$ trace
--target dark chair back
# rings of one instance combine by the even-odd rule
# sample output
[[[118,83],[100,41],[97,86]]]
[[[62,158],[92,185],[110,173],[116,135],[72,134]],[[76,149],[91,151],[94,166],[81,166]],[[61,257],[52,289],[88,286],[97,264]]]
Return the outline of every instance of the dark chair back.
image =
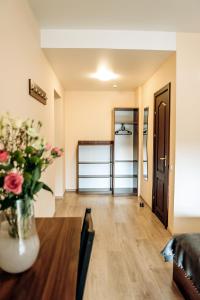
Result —
[[[79,259],[78,274],[77,281],[77,285],[76,300],[82,300],[83,298],[84,291],[87,274],[92,249],[95,232],[93,229],[93,224],[91,214],[91,208],[88,212],[86,208],[85,217],[83,223],[83,225],[81,237],[81,243]]]
[[[91,208],[86,208],[84,217],[83,222],[81,234],[80,249],[80,253],[81,251],[81,250],[83,246],[86,236],[87,231],[89,226],[88,218],[91,217]]]

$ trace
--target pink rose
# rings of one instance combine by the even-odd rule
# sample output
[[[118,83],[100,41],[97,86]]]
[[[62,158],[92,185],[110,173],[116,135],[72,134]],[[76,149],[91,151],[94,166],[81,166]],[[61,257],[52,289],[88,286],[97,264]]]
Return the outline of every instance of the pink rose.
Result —
[[[63,150],[57,147],[54,147],[51,151],[52,154],[58,156],[59,157],[63,155]]]
[[[5,150],[0,150],[0,163],[6,163],[8,161],[9,157],[9,153]]]
[[[45,146],[45,150],[48,151],[52,148],[51,144],[47,143]]]
[[[22,191],[22,185],[24,180],[22,175],[19,173],[10,172],[4,179],[4,189],[8,192],[12,192],[14,194],[19,195]]]

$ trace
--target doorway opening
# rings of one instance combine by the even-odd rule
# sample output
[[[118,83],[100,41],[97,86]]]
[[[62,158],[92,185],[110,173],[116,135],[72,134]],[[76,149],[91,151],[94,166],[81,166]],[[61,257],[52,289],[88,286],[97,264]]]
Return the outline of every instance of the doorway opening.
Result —
[[[54,143],[57,147],[62,148],[64,148],[63,135],[64,130],[64,126],[63,121],[64,123],[63,107],[63,103],[59,94],[54,89]],[[65,176],[64,161],[64,157],[62,156],[61,158],[55,161],[55,194],[56,198],[63,198],[65,188],[64,187]]]

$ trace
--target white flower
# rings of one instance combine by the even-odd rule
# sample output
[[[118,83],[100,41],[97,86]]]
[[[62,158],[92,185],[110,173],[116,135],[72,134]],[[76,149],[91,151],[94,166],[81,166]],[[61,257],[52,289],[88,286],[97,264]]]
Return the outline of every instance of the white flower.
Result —
[[[25,126],[31,127],[32,121],[31,119],[27,119],[24,123]]]
[[[20,119],[13,119],[13,127],[17,129],[21,128],[21,127],[23,123],[24,122]]]
[[[39,139],[32,144],[32,145],[35,149],[40,150],[44,147],[43,146],[41,140],[42,139]]]
[[[0,200],[4,200],[5,198],[5,196],[4,195],[0,195]]]
[[[37,137],[38,135],[38,133],[35,128],[31,127],[27,129],[27,132],[29,136],[33,137]]]
[[[15,168],[16,168],[18,164],[17,161],[14,161],[13,164]]]
[[[12,120],[9,114],[10,113],[7,113],[1,117],[1,121],[0,121],[2,126],[4,127],[7,126],[11,126]]]

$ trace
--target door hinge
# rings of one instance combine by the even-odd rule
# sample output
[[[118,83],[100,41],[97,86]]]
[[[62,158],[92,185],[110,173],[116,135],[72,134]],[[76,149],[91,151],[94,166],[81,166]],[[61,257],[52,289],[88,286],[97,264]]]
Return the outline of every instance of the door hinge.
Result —
[[[157,112],[155,110],[154,114],[156,115]]]

